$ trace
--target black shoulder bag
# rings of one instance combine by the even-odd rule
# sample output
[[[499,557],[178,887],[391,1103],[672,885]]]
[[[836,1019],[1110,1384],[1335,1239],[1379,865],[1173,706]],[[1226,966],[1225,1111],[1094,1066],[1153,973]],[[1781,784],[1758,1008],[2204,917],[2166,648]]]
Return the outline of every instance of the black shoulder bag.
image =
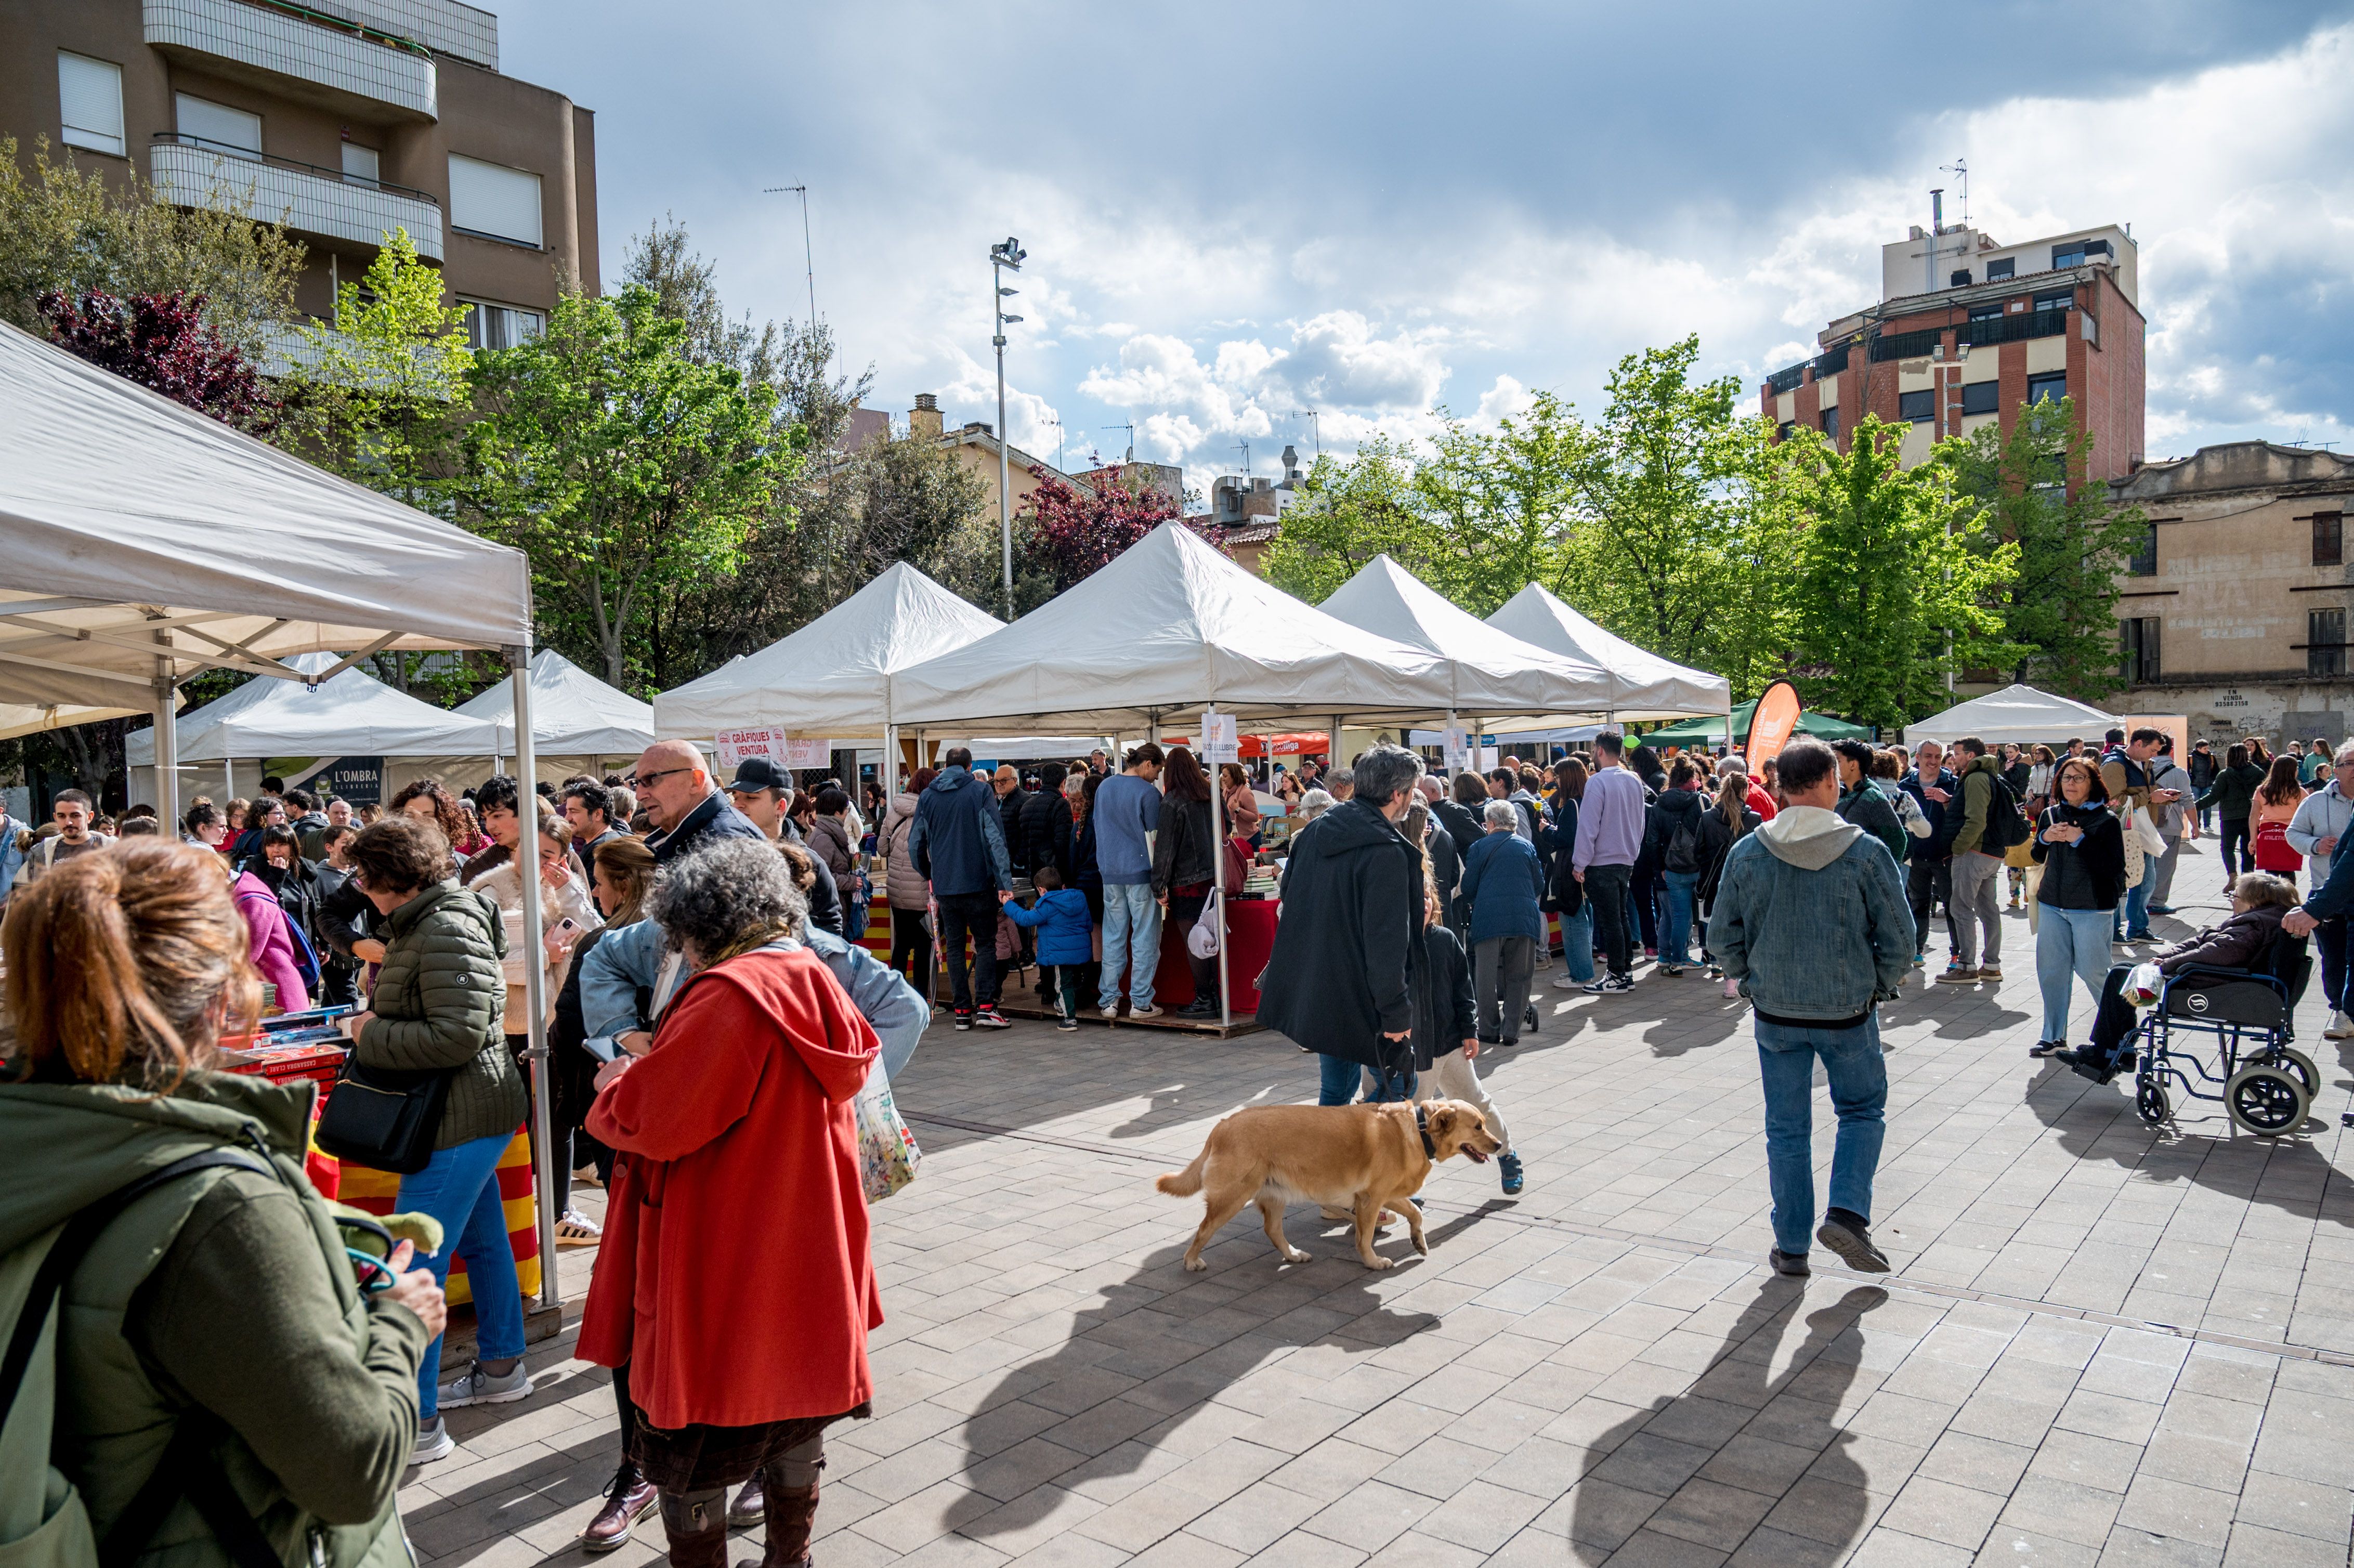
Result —
[[[314,1129],[314,1141],[323,1152],[363,1166],[403,1175],[421,1172],[431,1159],[454,1069],[398,1070],[363,1065],[357,1060],[356,1044],[341,1069]]]

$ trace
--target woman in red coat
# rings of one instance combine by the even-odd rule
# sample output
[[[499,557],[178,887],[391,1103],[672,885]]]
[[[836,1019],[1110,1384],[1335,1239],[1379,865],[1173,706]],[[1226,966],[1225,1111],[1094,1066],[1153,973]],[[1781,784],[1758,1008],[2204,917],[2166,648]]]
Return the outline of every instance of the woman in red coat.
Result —
[[[806,1563],[815,1511],[822,1430],[834,1420],[868,1414],[867,1333],[881,1323],[852,1105],[879,1052],[878,1039],[819,959],[794,942],[807,909],[786,863],[766,840],[718,840],[663,869],[647,909],[695,973],[663,1012],[649,1054],[604,1067],[587,1127],[619,1155],[578,1348],[584,1360],[626,1371],[626,1399],[636,1408],[630,1453],[645,1479],[659,1489],[672,1564],[726,1568],[726,1488],[758,1476],[765,1490],[769,1568]]]

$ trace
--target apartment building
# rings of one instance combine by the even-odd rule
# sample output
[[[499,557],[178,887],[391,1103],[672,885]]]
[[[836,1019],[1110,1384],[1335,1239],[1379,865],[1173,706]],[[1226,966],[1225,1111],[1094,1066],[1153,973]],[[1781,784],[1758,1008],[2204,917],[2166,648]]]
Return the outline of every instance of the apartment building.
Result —
[[[2349,678],[2347,632],[2354,595],[2346,535],[2346,514],[2354,508],[2354,460],[2325,450],[2253,440],[2203,448],[2191,457],[2150,462],[2111,486],[2120,503],[2140,506],[2152,522],[2148,541],[2128,567],[2118,605],[2122,674],[2131,686],[2109,704],[2117,712],[2186,715],[2193,736],[2222,741],[2253,732],[2276,741],[2325,738],[2334,746],[2354,734],[2354,678]]]
[[[187,206],[232,205],[286,225],[309,251],[296,304],[312,316],[330,316],[337,284],[364,271],[390,229],[405,228],[422,259],[441,268],[450,295],[477,306],[469,322],[477,346],[507,346],[541,328],[565,279],[599,290],[593,114],[559,93],[501,73],[497,17],[453,0],[0,0],[0,135],[14,136],[27,164],[37,139],[127,184],[135,173],[160,199]]]
[[[1830,322],[1818,335],[1819,355],[1770,374],[1759,390],[1760,407],[1785,432],[1800,426],[1820,429],[1845,450],[1850,433],[1867,413],[1907,427],[1901,459],[1908,466],[1925,460],[1935,440],[1997,424],[2007,432],[2028,404],[2066,397],[2092,437],[2092,477],[2109,480],[2130,474],[2144,457],[2145,320],[2138,305],[2137,249],[2127,229],[2110,224],[2006,247],[1968,224],[1938,225],[1882,247],[1882,285],[1878,302]]]

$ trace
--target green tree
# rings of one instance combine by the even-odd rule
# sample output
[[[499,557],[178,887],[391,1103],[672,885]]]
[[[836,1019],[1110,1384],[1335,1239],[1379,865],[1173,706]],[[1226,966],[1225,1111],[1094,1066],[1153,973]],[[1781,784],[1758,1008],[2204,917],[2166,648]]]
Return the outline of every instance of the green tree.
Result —
[[[204,319],[214,336],[260,364],[282,323],[295,318],[294,291],[306,253],[280,226],[245,215],[240,200],[223,190],[206,207],[185,208],[155,201],[153,187],[133,171],[119,191],[96,169],[83,169],[69,153],[61,163],[51,160],[46,138],[37,139],[30,170],[19,163],[17,141],[0,136],[0,319],[47,337],[36,301],[52,291],[78,300],[86,294],[204,296]]]
[[[1441,554],[1441,546],[1414,482],[1415,467],[1412,449],[1377,432],[1347,460],[1330,454],[1318,456],[1302,482],[1298,496],[1284,514],[1281,531],[1267,555],[1265,568],[1268,580],[1310,604],[1320,603],[1378,555],[1385,553],[1417,575]]]
[[[1976,515],[1967,535],[1974,551],[1986,556],[2008,544],[2017,546],[2017,570],[1991,600],[2001,620],[2001,638],[2019,649],[2009,667],[2012,681],[2048,686],[2084,701],[2096,701],[2123,687],[2115,649],[2118,577],[2150,529],[2146,512],[2115,503],[2105,484],[2090,477],[2091,435],[2078,425],[2069,400],[2034,402],[2023,408],[2008,436],[1992,425],[1940,445],[1935,456]]]
[[[736,572],[746,542],[802,464],[805,441],[797,426],[778,426],[774,387],[748,384],[733,367],[696,363],[685,351],[686,326],[663,313],[652,290],[633,285],[616,297],[563,296],[542,336],[514,348],[476,355],[472,379],[477,418],[465,431],[466,474],[454,489],[462,518],[482,534],[520,546],[531,559],[545,638],[596,659],[617,687],[643,683],[643,619],[657,599],[693,580]]]
[[[2003,640],[2001,616],[1987,608],[2017,570],[2019,550],[2011,542],[1980,551],[1962,535],[1969,512],[1948,493],[1947,475],[1932,464],[1905,470],[1898,461],[1904,429],[1865,416],[1843,455],[1815,431],[1800,430],[1774,449],[1793,524],[1787,600],[1798,689],[1808,705],[1884,727],[1897,726],[1946,705],[1946,673],[2009,662],[2016,650]]]

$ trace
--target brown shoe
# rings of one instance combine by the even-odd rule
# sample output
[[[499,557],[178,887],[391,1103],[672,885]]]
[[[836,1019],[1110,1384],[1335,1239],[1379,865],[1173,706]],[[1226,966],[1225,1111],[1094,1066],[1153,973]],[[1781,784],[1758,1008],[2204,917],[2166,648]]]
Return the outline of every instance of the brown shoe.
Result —
[[[728,1529],[745,1529],[762,1524],[767,1516],[762,1477],[756,1473],[744,1486],[728,1508],[726,1518]]]
[[[803,1490],[779,1489],[768,1518],[765,1554],[759,1568],[807,1568],[811,1562],[810,1552],[818,1504],[819,1489],[813,1486]]]
[[[584,1550],[594,1554],[613,1551],[630,1540],[636,1521],[658,1501],[658,1489],[642,1479],[633,1467],[624,1466],[607,1490],[604,1506],[580,1534]]]
[[[1999,981],[2002,978],[2002,971],[1999,967],[1991,965],[1982,965],[1977,971],[1978,979],[1983,981]]]

